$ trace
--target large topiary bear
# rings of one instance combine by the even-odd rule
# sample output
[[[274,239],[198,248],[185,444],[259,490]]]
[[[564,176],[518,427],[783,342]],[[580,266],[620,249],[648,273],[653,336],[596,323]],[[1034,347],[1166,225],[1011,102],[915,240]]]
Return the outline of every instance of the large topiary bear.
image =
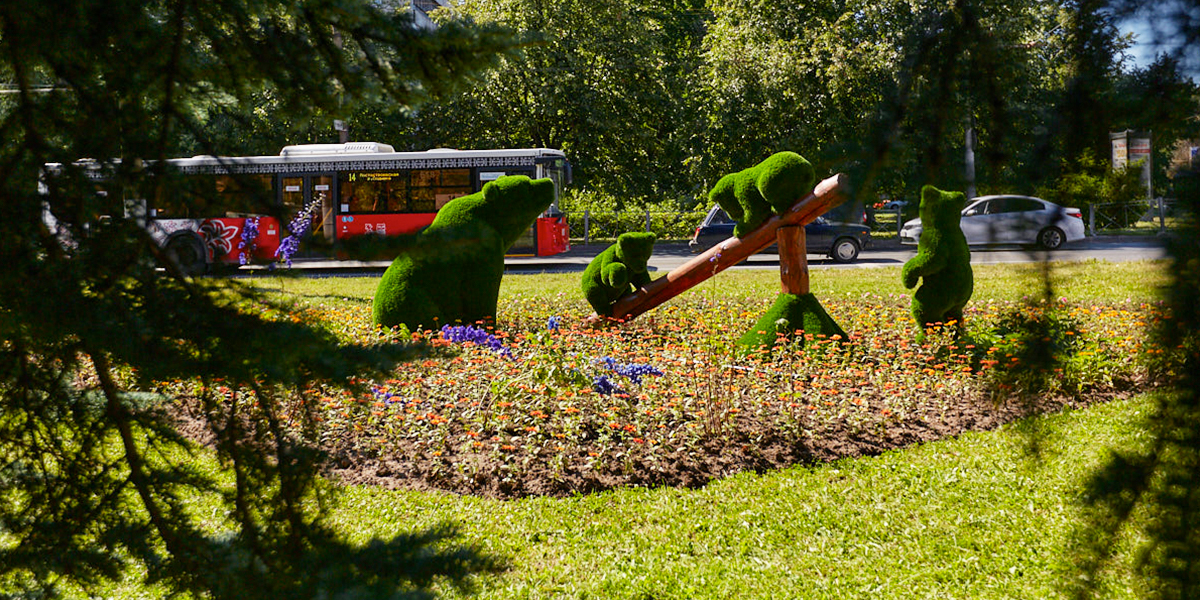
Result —
[[[917,285],[919,279],[923,279],[921,286],[914,292],[911,305],[912,314],[922,328],[917,338],[923,339],[925,328],[936,323],[962,322],[963,310],[973,292],[973,272],[970,263],[970,251],[960,225],[961,212],[965,204],[965,195],[960,192],[946,192],[927,185],[922,190],[919,212],[923,229],[918,242],[918,254],[904,264],[902,272],[903,284],[910,289]]]
[[[775,154],[753,167],[722,177],[709,193],[709,200],[719,205],[736,222],[734,235],[740,238],[757,227],[771,216],[772,211],[777,214],[783,213],[797,201],[812,191],[815,180],[814,170],[811,164],[797,153],[784,151]]]
[[[554,186],[550,179],[531,180],[524,176],[506,176],[489,183],[480,192],[453,200],[440,210],[431,225],[418,234],[412,249],[398,256],[383,275],[376,292],[373,304],[373,319],[376,324],[391,327],[403,324],[412,330],[420,327],[432,329],[458,321],[470,323],[495,317],[506,252],[550,205],[554,198]]]
[[[652,233],[625,233],[618,237],[617,242],[593,258],[583,273],[581,288],[588,302],[599,316],[611,316],[613,304],[622,296],[650,282],[647,264],[652,252],[656,235]]]

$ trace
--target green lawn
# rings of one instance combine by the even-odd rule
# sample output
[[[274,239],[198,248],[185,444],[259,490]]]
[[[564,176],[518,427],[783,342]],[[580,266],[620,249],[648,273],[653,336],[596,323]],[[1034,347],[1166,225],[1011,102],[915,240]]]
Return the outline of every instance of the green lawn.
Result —
[[[1158,298],[1159,292],[1169,281],[1162,262],[1146,261],[1114,263],[1093,260],[1080,262],[1051,263],[1051,280],[1057,295],[1076,301],[1120,302],[1130,300],[1150,301]],[[898,267],[889,268],[839,269],[814,269],[811,274],[812,291],[821,299],[840,299],[857,298],[865,294],[906,294],[912,292],[901,285]],[[302,301],[342,300],[355,303],[371,303],[379,277],[320,278],[258,277],[248,281],[262,289],[280,292]],[[998,300],[1016,300],[1041,292],[1043,268],[1041,264],[1019,265],[976,265],[974,301]],[[506,275],[502,282],[500,302],[502,320],[505,303],[515,297],[546,299],[562,298],[576,299],[581,311],[587,306],[579,289],[580,273],[529,275]],[[779,291],[779,271],[767,269],[726,271],[685,293],[745,297],[770,298]],[[660,277],[662,272],[652,272],[651,277]]]
[[[1066,586],[1074,580],[1071,540],[1080,523],[1079,495],[1087,478],[1113,448],[1127,448],[1145,441],[1137,423],[1150,404],[1141,399],[1112,403],[871,458],[849,459],[816,467],[734,476],[698,489],[628,489],[568,499],[533,498],[507,501],[363,488],[349,488],[343,507],[332,516],[337,525],[353,530],[362,540],[449,521],[460,526],[466,540],[511,561],[507,574],[481,581],[481,598],[1051,598],[1066,597]],[[1145,595],[1132,584],[1126,567],[1109,572],[1101,598],[1139,598]],[[1042,443],[1040,454],[1031,454],[1031,430]]]

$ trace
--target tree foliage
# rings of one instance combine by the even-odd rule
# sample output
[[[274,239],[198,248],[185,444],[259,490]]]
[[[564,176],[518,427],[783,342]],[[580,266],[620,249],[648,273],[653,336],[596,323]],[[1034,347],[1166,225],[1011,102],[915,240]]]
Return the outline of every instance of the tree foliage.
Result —
[[[691,24],[699,21],[696,2],[629,2],[625,0],[605,0],[597,2],[528,0],[466,2],[455,10],[477,22],[497,22],[518,29],[535,42],[521,56],[506,60],[470,92],[445,105],[434,116],[455,144],[526,145],[562,148],[574,161],[581,183],[620,198],[666,194],[689,184],[669,170],[654,169],[654,165],[677,166],[687,156],[688,140],[679,125],[692,119],[683,75],[697,41]]]
[[[1196,88],[1168,64],[1130,75],[1122,71],[1129,40],[1118,33],[1115,14],[1099,1],[1042,1],[844,0],[839,2],[658,0],[654,2],[614,0],[586,4],[532,0],[466,0],[445,13],[443,19],[505,24],[523,33],[530,46],[503,61],[463,94],[447,96],[416,113],[383,106],[359,106],[353,120],[358,132],[417,149],[437,147],[549,146],[565,150],[575,163],[578,188],[623,202],[633,200],[698,202],[717,179],[784,149],[808,155],[820,173],[847,172],[855,182],[860,201],[873,201],[876,195],[914,198],[922,185],[936,180],[945,187],[962,187],[966,180],[964,157],[968,127],[978,142],[976,173],[981,191],[1029,192],[1061,175],[1061,166],[1088,151],[1106,156],[1108,131],[1151,119],[1166,132],[1195,112],[1184,100]],[[1143,99],[1171,97],[1150,117],[1139,108]]]
[[[1050,185],[1038,190],[1039,196],[1063,206],[1084,208],[1090,204],[1111,204],[1128,205],[1138,203],[1145,200],[1145,189],[1140,180],[1140,162],[1129,168],[1114,170],[1108,162],[1097,158],[1090,150],[1084,152],[1076,161],[1064,166],[1062,174]],[[1132,218],[1136,220],[1145,209],[1133,212]]]
[[[465,586],[472,571],[494,569],[497,563],[468,547],[454,547],[452,529],[445,527],[358,545],[326,526],[323,517],[335,495],[319,478],[311,390],[353,387],[353,376],[383,372],[413,351],[402,346],[349,347],[327,332],[292,321],[286,309],[239,286],[190,279],[173,270],[140,226],[122,212],[120,198],[187,186],[159,161],[189,147],[225,155],[207,117],[225,111],[234,129],[270,95],[270,122],[301,123],[342,110],[345,102],[386,97],[406,106],[454,85],[466,71],[483,66],[511,43],[500,30],[448,26],[434,33],[414,29],[407,15],[354,0],[306,0],[284,4],[254,0],[175,1],[79,0],[14,0],[0,5],[0,77],[12,82],[0,112],[0,199],[7,210],[0,222],[0,374],[0,593],[52,598],[65,589],[97,590],[136,573],[166,589],[216,597],[423,596],[438,577]],[[190,406],[216,451],[221,470],[208,469],[176,427],[181,405]],[[224,518],[201,516],[193,504],[201,499],[219,504]],[[45,163],[65,164],[38,194],[36,185]],[[57,219],[61,236],[45,226],[43,210]],[[279,212],[263,197],[261,212]],[[104,172],[103,196],[93,173]]]

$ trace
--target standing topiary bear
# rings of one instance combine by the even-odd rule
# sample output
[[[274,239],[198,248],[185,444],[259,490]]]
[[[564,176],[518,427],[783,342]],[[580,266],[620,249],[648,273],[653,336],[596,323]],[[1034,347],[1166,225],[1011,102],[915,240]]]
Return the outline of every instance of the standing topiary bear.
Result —
[[[583,273],[581,288],[588,302],[599,316],[611,316],[613,304],[622,296],[639,288],[650,282],[647,264],[652,252],[656,236],[652,233],[624,233],[618,237],[617,242],[593,258]]]
[[[973,293],[973,272],[970,262],[970,251],[960,225],[961,212],[965,204],[965,195],[960,192],[946,192],[928,185],[922,189],[919,211],[923,229],[918,242],[918,254],[904,264],[902,272],[903,284],[910,289],[917,285],[919,279],[923,279],[921,286],[914,292],[910,310],[921,328],[917,339],[923,339],[925,330],[930,325],[955,321],[961,325],[964,308]]]
[[[452,200],[440,210],[431,225],[417,235],[413,248],[397,257],[381,278],[373,303],[373,320],[378,326],[391,327],[403,324],[410,328],[436,329],[442,325],[458,321],[470,323],[495,317],[506,252],[554,200],[554,185],[550,179],[531,180],[525,176],[506,176],[489,183],[480,192]]]
[[[709,193],[709,199],[717,204],[736,222],[734,235],[740,238],[757,227],[771,216],[772,211],[777,214],[783,213],[797,201],[812,191],[815,180],[813,165],[797,153],[784,151],[775,154],[753,167],[722,177]]]

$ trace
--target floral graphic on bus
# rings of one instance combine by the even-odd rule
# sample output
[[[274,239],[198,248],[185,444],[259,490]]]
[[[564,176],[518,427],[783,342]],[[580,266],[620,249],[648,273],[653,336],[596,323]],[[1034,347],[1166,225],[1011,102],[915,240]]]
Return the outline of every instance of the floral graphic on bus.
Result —
[[[214,260],[229,254],[233,248],[233,240],[238,233],[239,227],[228,225],[217,219],[206,220],[200,227],[199,231],[211,253]]]

